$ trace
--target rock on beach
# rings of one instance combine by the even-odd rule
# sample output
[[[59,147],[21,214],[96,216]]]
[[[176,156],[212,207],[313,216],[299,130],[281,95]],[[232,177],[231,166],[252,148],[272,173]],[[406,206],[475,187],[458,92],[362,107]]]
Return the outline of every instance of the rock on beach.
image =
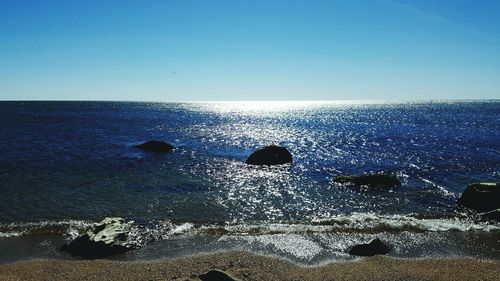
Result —
[[[390,252],[391,248],[379,239],[377,238],[368,243],[369,244],[359,244],[354,246],[350,249],[349,254],[354,255],[361,256],[365,256],[384,255]]]
[[[88,259],[92,259],[101,258],[113,255],[127,252],[136,247],[129,239],[129,234],[131,230],[131,224],[126,222],[121,218],[105,218],[104,220],[91,226],[86,232],[70,242],[61,246],[60,250],[67,252],[73,256],[79,256]]]
[[[238,279],[230,275],[230,274],[220,270],[211,270],[199,276],[199,278],[203,281],[240,281],[240,279]]]

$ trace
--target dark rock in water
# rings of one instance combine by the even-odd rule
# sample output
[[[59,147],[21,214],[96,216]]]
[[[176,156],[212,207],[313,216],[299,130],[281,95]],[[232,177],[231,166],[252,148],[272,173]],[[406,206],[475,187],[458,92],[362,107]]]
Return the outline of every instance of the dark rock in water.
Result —
[[[500,209],[496,209],[488,212],[482,213],[480,214],[481,218],[481,220],[488,221],[496,221],[500,222]]]
[[[393,175],[379,174],[369,174],[371,175],[351,176],[344,176],[346,175],[336,176],[333,180],[334,182],[341,183],[346,183],[355,185],[359,186],[382,187],[397,187],[401,186],[401,182]]]
[[[292,163],[292,156],[290,152],[286,148],[273,145],[267,146],[257,150],[251,154],[248,158],[245,163],[255,165],[279,165],[288,163]]]
[[[486,212],[498,209],[500,209],[500,183],[475,183],[469,185],[458,200],[458,204],[475,210],[479,212]]]
[[[175,147],[165,142],[161,141],[151,140],[153,141],[148,141],[139,145],[135,145],[134,147],[147,151],[158,153],[167,153],[175,149]]]
[[[92,225],[86,232],[67,244],[61,245],[60,250],[67,252],[73,256],[79,256],[88,259],[95,259],[122,253],[129,251],[135,247],[128,240],[129,233],[131,228],[130,224],[125,222],[122,218],[106,218],[99,223]]]
[[[239,281],[239,279],[233,277],[229,274],[223,271],[219,270],[211,270],[199,276],[199,278],[203,281]]]
[[[377,238],[372,241],[368,244],[359,244],[352,247],[348,254],[360,256],[365,256],[384,255],[390,252],[391,248],[379,239]]]

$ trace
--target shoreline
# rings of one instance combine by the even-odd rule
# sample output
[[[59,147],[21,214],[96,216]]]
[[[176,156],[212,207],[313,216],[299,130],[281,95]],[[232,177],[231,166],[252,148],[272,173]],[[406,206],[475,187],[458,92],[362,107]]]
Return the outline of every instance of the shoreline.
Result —
[[[104,260],[26,260],[0,265],[0,280],[199,280],[198,275],[213,269],[223,270],[242,280],[397,280],[497,280],[500,275],[500,261],[469,258],[396,259],[391,257],[377,256],[351,261],[333,262],[315,266],[305,266],[275,257],[257,255],[249,252],[233,251],[229,252],[220,252],[177,258],[152,261],[137,261],[133,262]]]

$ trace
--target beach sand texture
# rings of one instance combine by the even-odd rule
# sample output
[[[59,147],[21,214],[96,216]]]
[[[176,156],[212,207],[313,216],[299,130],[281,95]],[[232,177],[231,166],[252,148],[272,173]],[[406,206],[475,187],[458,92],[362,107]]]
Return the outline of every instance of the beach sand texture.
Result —
[[[486,280],[496,281],[500,280],[500,261],[489,261],[466,258],[449,259],[410,259],[406,260],[389,258],[381,256],[372,257],[353,262],[342,262],[312,267],[304,267],[276,258],[261,256],[245,252],[227,252],[151,262],[124,262],[104,260],[84,260],[74,261],[52,260],[34,260],[17,262],[0,266],[0,280],[200,280],[197,276],[212,269],[221,269],[242,280],[316,280],[320,281],[331,280],[341,281],[370,280]]]

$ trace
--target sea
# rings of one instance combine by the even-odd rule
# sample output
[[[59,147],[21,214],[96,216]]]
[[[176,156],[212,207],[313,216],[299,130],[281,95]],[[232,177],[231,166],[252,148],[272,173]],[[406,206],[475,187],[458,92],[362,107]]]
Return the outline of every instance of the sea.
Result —
[[[306,265],[358,259],[346,253],[353,245],[380,238],[393,248],[388,255],[395,258],[469,257],[500,260],[500,223],[482,220],[472,211],[457,205],[457,199],[470,183],[500,181],[500,100],[435,101],[284,101],[262,102],[166,102],[22,101],[0,101],[0,263],[37,258],[74,259],[57,248],[73,239],[90,225],[107,217],[121,217],[133,224],[141,248],[108,259],[130,261],[155,260],[223,251],[245,251],[282,258]],[[394,174],[403,184],[395,189],[375,189],[346,186],[331,181],[336,175],[357,175],[380,172]],[[257,166],[244,164],[246,159],[254,150],[267,145],[285,146],[293,156],[293,164],[273,166]],[[149,140],[162,140],[177,148],[169,154],[148,153],[133,146]]]

